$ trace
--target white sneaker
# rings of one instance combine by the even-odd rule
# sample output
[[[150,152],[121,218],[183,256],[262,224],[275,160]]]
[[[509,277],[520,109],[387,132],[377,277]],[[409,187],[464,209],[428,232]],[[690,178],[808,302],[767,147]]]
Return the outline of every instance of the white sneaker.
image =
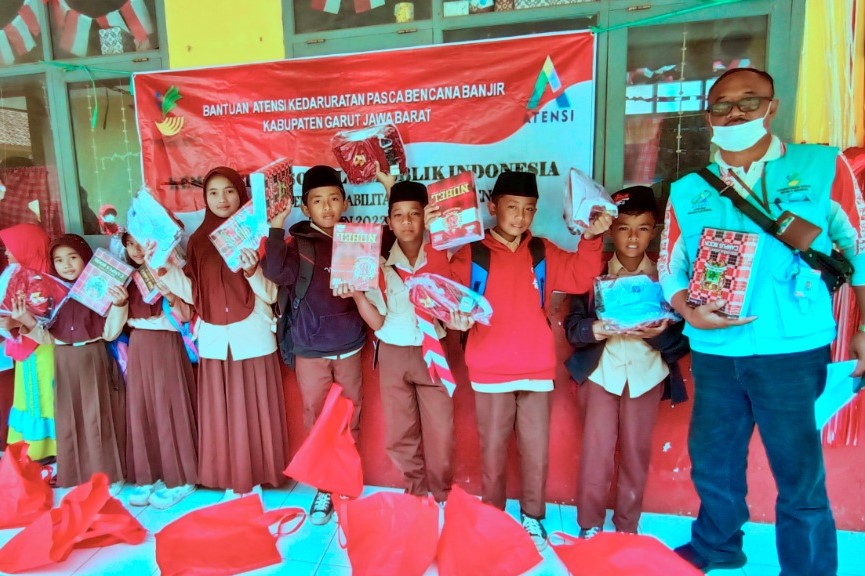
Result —
[[[119,481],[112,483],[109,488],[109,494],[113,497],[117,497],[121,491],[125,484],[125,480],[119,480]]]
[[[155,509],[164,510],[173,506],[192,493],[196,490],[196,485],[188,484],[172,488],[168,488],[164,487],[152,493],[149,498],[149,502]]]
[[[129,500],[129,504],[133,506],[146,506],[151,495],[158,490],[165,488],[165,484],[160,480],[152,484],[135,486],[130,494]]]

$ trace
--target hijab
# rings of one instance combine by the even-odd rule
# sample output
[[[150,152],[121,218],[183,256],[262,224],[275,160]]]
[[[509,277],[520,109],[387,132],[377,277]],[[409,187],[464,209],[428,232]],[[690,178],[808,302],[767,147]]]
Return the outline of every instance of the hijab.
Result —
[[[249,201],[249,192],[240,174],[232,169],[224,166],[212,169],[204,178],[205,218],[200,227],[191,235],[187,249],[187,264],[185,271],[191,279],[194,304],[202,319],[210,324],[225,325],[241,321],[252,313],[255,303],[255,297],[243,271],[233,272],[229,269],[224,260],[209,238],[210,233],[224,223],[227,219],[218,216],[207,207],[207,184],[215,175],[220,175],[228,179],[238,192],[241,207]]]
[[[8,252],[24,267],[44,273],[49,273],[49,248],[50,240],[48,234],[39,226],[35,224],[19,224],[0,231],[0,240]],[[16,361],[23,361],[38,347],[38,343],[28,338],[19,337],[16,329],[15,338],[6,340],[5,345],[5,354]]]
[[[89,341],[102,337],[106,319],[76,300],[69,298],[59,309],[49,331],[56,339],[69,344]],[[87,264],[93,256],[93,251],[82,237],[74,234],[67,234],[56,239],[51,243],[49,249],[51,272],[59,277],[53,262],[53,255],[56,248],[67,247],[76,251]]]

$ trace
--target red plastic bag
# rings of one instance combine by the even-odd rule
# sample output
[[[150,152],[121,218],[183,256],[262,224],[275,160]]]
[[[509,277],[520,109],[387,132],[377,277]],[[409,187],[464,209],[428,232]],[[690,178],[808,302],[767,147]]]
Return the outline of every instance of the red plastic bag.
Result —
[[[395,125],[386,124],[356,130],[342,131],[335,134],[331,141],[331,148],[338,163],[347,176],[350,183],[357,184],[375,181],[376,175],[375,163],[378,162],[383,172],[394,176],[407,173],[406,154],[400,133]]]
[[[310,433],[284,472],[286,476],[333,494],[355,498],[360,496],[363,489],[363,476],[360,456],[351,433],[350,428],[353,406],[350,400],[342,396],[342,387],[334,383],[328,394],[323,408]]]
[[[552,546],[559,559],[565,564],[571,574],[590,574],[594,576],[614,575],[619,576],[698,576],[703,573],[681,558],[657,539],[647,536],[622,533],[601,533],[590,539],[580,539],[558,531],[554,536],[563,539],[566,543]]]
[[[409,298],[413,305],[424,310],[434,317],[445,323],[449,323],[451,319],[451,313],[457,311],[466,313],[475,321],[481,324],[489,325],[493,310],[488,300],[480,294],[450,279],[437,274],[427,273],[421,273],[413,276],[406,280],[405,284],[409,290]]]
[[[51,468],[32,461],[28,455],[29,444],[22,441],[7,446],[6,452],[0,461],[0,529],[25,526],[50,509],[53,504],[53,493],[50,486]]]
[[[337,500],[336,504],[340,527],[345,536],[345,544],[339,543],[346,549],[354,576],[422,576],[435,559],[438,536],[439,507],[431,497],[425,498],[401,493],[382,492],[357,500]]]
[[[184,575],[205,575],[210,576],[231,575],[282,563],[282,558],[276,546],[276,540],[281,536],[290,534],[298,530],[305,520],[305,514],[300,508],[283,508],[265,512],[260,498],[256,496],[247,496],[193,511],[172,522],[156,534],[156,560],[163,576]],[[294,520],[300,520],[287,531],[283,531],[283,526]],[[278,523],[277,534],[271,534],[269,527]]]
[[[42,514],[0,549],[0,572],[17,573],[64,561],[74,548],[86,548],[103,547],[119,543],[138,544],[144,542],[147,532],[119,501],[110,496],[108,489],[109,483],[106,474],[97,473],[87,482],[76,487],[65,496],[58,507]]]
[[[437,561],[440,576],[462,576],[468,574],[475,576],[516,576],[529,570],[543,560],[532,539],[516,521],[506,513],[471,496],[455,485],[450,493],[445,511],[445,523],[438,546]]]

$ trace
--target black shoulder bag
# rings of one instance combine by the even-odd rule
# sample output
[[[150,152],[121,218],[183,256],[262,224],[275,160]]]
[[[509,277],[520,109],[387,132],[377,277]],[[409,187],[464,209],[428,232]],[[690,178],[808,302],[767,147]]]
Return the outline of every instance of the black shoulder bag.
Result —
[[[853,267],[839,251],[832,249],[829,255],[823,253],[810,248],[804,251],[796,249],[780,236],[778,224],[760,211],[734,190],[732,186],[727,184],[704,166],[698,173],[707,182],[711,185],[724,197],[731,201],[743,214],[749,218],[767,233],[779,240],[799,254],[804,261],[812,268],[820,272],[822,279],[831,293],[836,291],[852,277]]]

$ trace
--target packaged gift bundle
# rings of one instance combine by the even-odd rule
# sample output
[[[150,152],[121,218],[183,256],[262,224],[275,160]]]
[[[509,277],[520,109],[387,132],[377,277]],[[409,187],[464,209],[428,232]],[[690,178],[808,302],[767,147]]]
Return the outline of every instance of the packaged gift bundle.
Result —
[[[46,273],[39,272],[22,266],[18,264],[9,264],[0,277],[0,315],[11,315],[14,299],[23,295],[25,299],[25,305],[28,311],[38,320],[45,323],[49,323],[67,297],[69,290],[68,284]]]
[[[564,198],[564,220],[570,232],[575,235],[580,234],[589,227],[592,219],[605,212],[615,217],[618,215],[618,208],[604,188],[581,171],[572,167],[569,172]]]
[[[330,287],[335,288],[344,283],[352,285],[355,290],[365,291],[377,287],[382,237],[382,228],[380,224],[364,223],[339,223],[334,226]]]
[[[439,251],[483,239],[484,233],[479,210],[474,175],[470,170],[452,177],[432,183],[427,187],[430,204],[441,207],[440,216],[431,222],[429,230],[431,245]]]
[[[698,306],[721,299],[727,302],[716,313],[736,319],[746,312],[750,293],[749,286],[749,279],[752,268],[761,246],[759,234],[738,232],[707,227],[703,229],[694,263],[694,272],[689,284],[688,304],[694,306]]]
[[[247,248],[257,251],[262,240],[267,234],[266,224],[255,215],[252,202],[249,201],[210,234],[209,238],[221,255],[232,272],[240,271],[240,254],[242,249]]]
[[[386,173],[395,176],[408,172],[405,149],[402,139],[395,125],[389,124],[357,130],[339,132],[332,138],[331,145],[334,154],[343,171],[347,174],[350,183],[355,184],[373,182],[376,177],[376,162],[378,162],[381,170]]]
[[[291,160],[287,158],[281,158],[253,172],[249,176],[252,200],[255,213],[259,215],[263,214],[268,222],[277,214],[287,209],[293,201],[293,189],[294,183]]]
[[[147,189],[141,189],[133,201],[127,215],[128,233],[142,246],[150,242],[157,246],[147,263],[154,268],[162,267],[168,262],[181,240],[182,234],[181,227],[170,212],[155,199]]]
[[[656,326],[665,320],[678,321],[680,317],[664,299],[660,283],[646,275],[636,275],[634,276],[601,276],[595,279],[594,284],[596,311],[599,319],[605,322],[607,330],[614,332],[623,332]]]
[[[70,291],[69,296],[95,311],[102,316],[106,316],[112,304],[112,298],[108,292],[110,286],[126,286],[134,270],[132,267],[119,260],[103,249],[99,247],[78,278]]]
[[[410,299],[414,305],[424,309],[434,317],[446,323],[450,321],[452,312],[457,311],[469,314],[474,321],[488,326],[493,312],[489,302],[485,297],[458,283],[436,274],[423,273],[411,277],[406,280]]]

